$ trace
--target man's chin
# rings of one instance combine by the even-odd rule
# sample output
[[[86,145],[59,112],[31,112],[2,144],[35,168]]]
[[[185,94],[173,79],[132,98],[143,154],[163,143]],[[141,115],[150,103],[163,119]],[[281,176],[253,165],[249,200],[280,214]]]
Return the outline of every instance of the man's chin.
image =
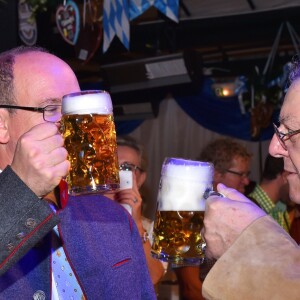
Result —
[[[300,204],[300,189],[298,192],[294,190],[290,189],[289,194],[290,200],[295,203],[298,204]]]
[[[287,179],[289,187],[289,194],[290,200],[294,202],[295,203],[300,204],[300,179],[297,173],[291,173],[291,174],[287,176]]]

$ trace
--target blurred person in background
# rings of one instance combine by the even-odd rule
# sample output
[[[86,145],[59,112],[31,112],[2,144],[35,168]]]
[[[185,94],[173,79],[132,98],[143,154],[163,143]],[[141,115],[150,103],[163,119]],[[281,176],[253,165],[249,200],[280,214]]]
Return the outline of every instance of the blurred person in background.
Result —
[[[278,158],[267,155],[264,165],[261,182],[255,186],[253,190],[247,197],[254,201],[258,205],[268,214],[274,218],[288,233],[290,228],[290,224],[289,215],[286,209],[286,201],[289,197],[288,193],[289,193],[288,183],[286,178],[288,174],[284,169],[284,163],[282,158]]]
[[[292,203],[292,205],[287,204],[287,209],[289,214],[290,222],[290,228],[289,232],[291,236],[297,243],[298,244],[300,244],[300,205],[295,203]],[[291,202],[290,200],[289,204]]]
[[[165,273],[167,268],[167,264],[152,257],[151,254],[152,236],[154,221],[142,216],[143,200],[141,193],[141,189],[146,179],[147,173],[147,160],[145,152],[142,146],[138,144],[136,140],[129,136],[119,136],[117,139],[117,148],[120,170],[127,171],[132,171],[133,178],[132,183],[132,188],[121,189],[113,195],[113,199],[117,201],[121,204],[125,204],[135,221],[139,231],[143,245],[148,267],[153,284],[157,284],[162,278]]]

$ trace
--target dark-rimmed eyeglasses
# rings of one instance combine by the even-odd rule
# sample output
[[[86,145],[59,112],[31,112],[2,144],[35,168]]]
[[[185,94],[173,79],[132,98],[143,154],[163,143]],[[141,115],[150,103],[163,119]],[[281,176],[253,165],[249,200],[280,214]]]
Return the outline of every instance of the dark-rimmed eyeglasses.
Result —
[[[243,172],[239,172],[228,169],[225,170],[225,171],[232,174],[236,175],[242,178],[249,178],[249,177],[251,173],[250,171],[242,173]]]
[[[119,167],[120,170],[129,171],[133,171],[140,170],[138,171],[143,172],[143,169],[133,164],[129,163],[125,162],[127,163],[120,164]]]
[[[23,106],[5,105],[0,105],[0,108],[13,109],[17,109],[31,111],[36,112],[43,113],[43,119],[48,122],[52,122],[54,123],[60,120],[61,116],[61,105],[48,105],[44,107],[31,107]]]
[[[286,147],[285,141],[289,140],[291,137],[299,133],[300,133],[300,129],[292,131],[286,132],[288,133],[283,133],[279,131],[278,127],[273,123],[274,130],[277,137],[280,143],[284,150],[287,150],[287,145]]]

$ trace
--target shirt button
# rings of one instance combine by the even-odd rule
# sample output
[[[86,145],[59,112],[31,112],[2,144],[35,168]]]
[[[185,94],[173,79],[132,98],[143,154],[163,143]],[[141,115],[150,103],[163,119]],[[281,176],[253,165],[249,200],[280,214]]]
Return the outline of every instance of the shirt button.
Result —
[[[6,246],[7,251],[10,252],[14,249],[14,245],[12,243],[8,243]]]
[[[45,300],[46,298],[46,296],[44,292],[40,290],[36,291],[33,295],[33,300]]]
[[[16,237],[16,238],[20,240],[24,238],[25,237],[25,233],[23,232],[21,232],[17,234]]]
[[[25,223],[25,225],[26,227],[31,229],[35,227],[36,225],[36,221],[32,218],[28,218]]]

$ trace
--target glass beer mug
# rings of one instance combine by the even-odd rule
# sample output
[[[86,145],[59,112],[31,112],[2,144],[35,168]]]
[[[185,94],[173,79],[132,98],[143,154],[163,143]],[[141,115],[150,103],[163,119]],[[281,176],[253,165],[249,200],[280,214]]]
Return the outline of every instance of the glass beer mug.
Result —
[[[205,243],[200,232],[203,227],[203,223],[205,207],[205,200],[209,195],[213,193],[213,177],[214,171],[213,164],[206,162],[187,160],[179,158],[166,158],[163,164],[161,174],[156,215],[153,233],[153,243],[151,251],[153,257],[165,261],[177,264],[199,265],[203,262],[204,258]]]
[[[113,111],[111,99],[109,93],[104,91],[90,90],[65,95],[62,100],[62,131],[65,142],[65,147],[68,152],[68,159],[71,164],[71,169],[66,179],[68,184],[69,194],[74,195],[105,192],[119,188],[119,169],[117,155],[116,137],[115,126],[113,118]]]

